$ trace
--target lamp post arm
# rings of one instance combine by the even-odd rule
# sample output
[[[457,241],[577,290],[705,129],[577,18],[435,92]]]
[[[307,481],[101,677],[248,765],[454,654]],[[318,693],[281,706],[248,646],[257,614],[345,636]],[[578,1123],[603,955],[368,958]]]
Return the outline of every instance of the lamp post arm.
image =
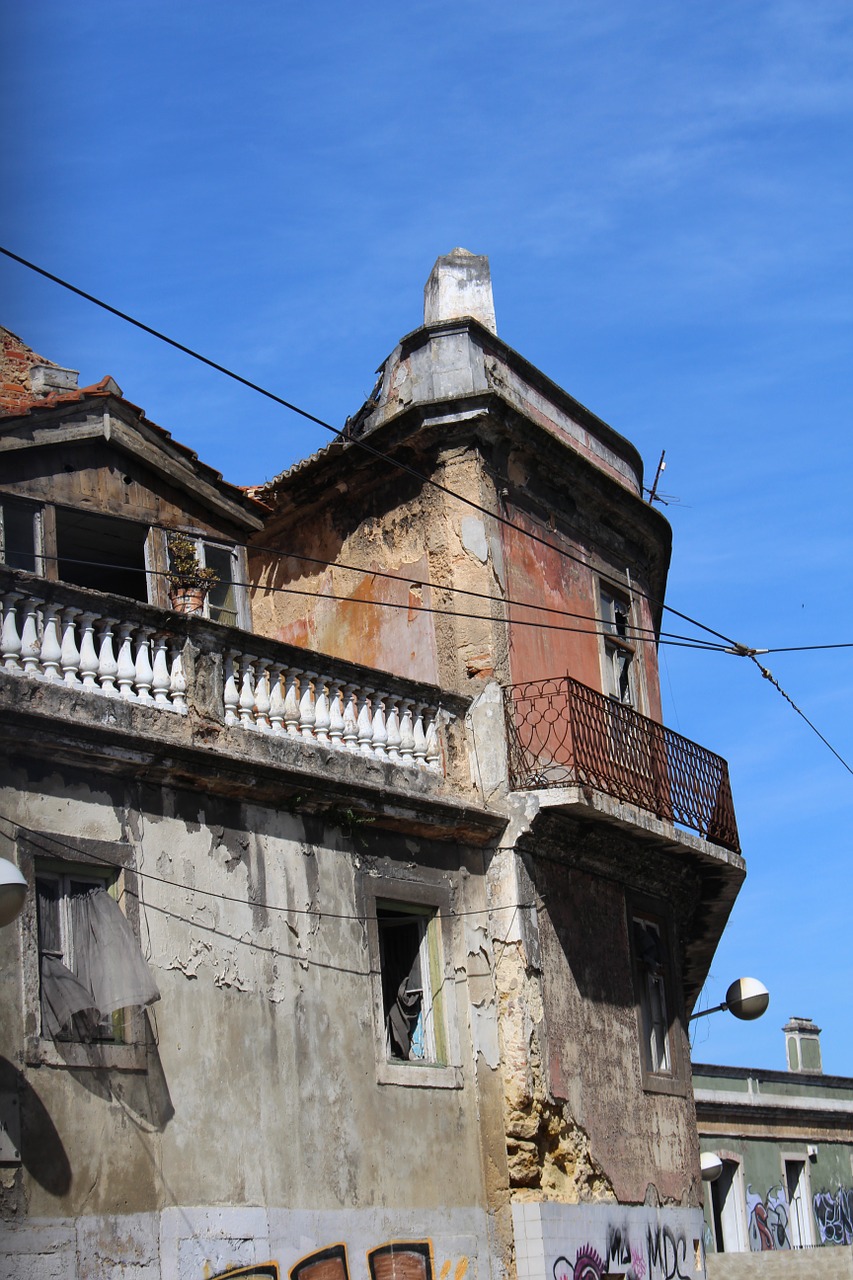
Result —
[[[724,1001],[718,1005],[693,1013],[688,1020],[688,1024],[699,1018],[711,1015],[711,1014],[728,1009],[728,1004]]]

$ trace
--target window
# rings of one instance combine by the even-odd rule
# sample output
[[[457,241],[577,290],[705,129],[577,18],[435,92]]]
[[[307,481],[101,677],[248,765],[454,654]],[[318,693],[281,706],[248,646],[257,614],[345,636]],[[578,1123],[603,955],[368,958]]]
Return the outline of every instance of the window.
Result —
[[[87,868],[59,871],[37,868],[36,881],[41,1019],[41,1036],[56,1039],[113,1041],[121,1044],[125,1039],[125,1009],[131,1005],[144,1006],[160,998],[158,990],[129,925],[109,891],[110,875]]]
[[[18,837],[20,861],[33,889],[25,908],[24,931],[34,944],[25,950],[24,973],[28,1007],[27,1061],[80,1066],[93,1065],[91,1050],[97,1045],[100,1056],[94,1065],[137,1067],[145,1065],[144,1043],[145,1031],[139,1010],[159,999],[159,991],[139,945],[132,921],[121,910],[119,899],[136,911],[136,900],[127,893],[129,872],[120,867],[100,867],[94,859],[77,861],[41,856],[52,838],[39,836],[37,843]],[[58,844],[85,852],[87,843],[101,847],[104,842],[79,840],[65,835]],[[127,863],[129,850],[122,845],[105,845],[117,862]]]
[[[67,583],[145,602],[149,599],[146,565],[146,544],[148,529],[144,525],[111,517],[57,507],[55,511],[57,567],[59,580]]]
[[[462,1085],[455,1007],[454,971],[448,952],[450,941],[450,890],[445,877],[424,871],[428,882],[400,880],[380,875],[365,876],[361,882],[370,962],[377,1080],[381,1084],[456,1088]]]
[[[631,605],[627,598],[611,590],[609,586],[600,584],[600,614],[604,635],[603,640],[604,694],[623,705],[636,706],[633,668],[635,651],[631,630]]]
[[[250,625],[245,585],[246,575],[240,549],[235,547],[206,541],[201,538],[195,538],[196,554],[199,564],[214,570],[218,576],[218,581],[206,595],[203,612],[212,621],[226,625],[237,626],[249,629]]]
[[[722,1174],[710,1186],[715,1247],[717,1252],[744,1252],[748,1250],[748,1242],[745,1218],[745,1204],[742,1169],[738,1161],[724,1158]]]
[[[640,985],[640,1004],[643,1039],[647,1069],[653,1073],[671,1073],[672,1065],[669,1043],[666,989],[666,952],[659,925],[652,920],[636,916],[633,921],[634,946]]]
[[[654,911],[641,908],[632,913],[630,920],[631,944],[640,1044],[640,1057],[644,1088],[660,1092],[684,1093],[686,1089],[676,1008],[671,942],[669,929],[663,916]]]
[[[15,501],[4,497],[0,506],[0,560],[10,568],[33,573],[42,573],[42,525],[40,508],[29,504]]]
[[[447,1061],[444,1027],[443,999],[437,916],[434,911],[404,904],[377,902],[377,914],[386,1052],[389,1060],[443,1064]]]
[[[789,1208],[789,1232],[791,1248],[807,1248],[814,1244],[811,1222],[810,1205],[811,1198],[809,1192],[807,1165],[805,1159],[784,1159],[785,1184]]]

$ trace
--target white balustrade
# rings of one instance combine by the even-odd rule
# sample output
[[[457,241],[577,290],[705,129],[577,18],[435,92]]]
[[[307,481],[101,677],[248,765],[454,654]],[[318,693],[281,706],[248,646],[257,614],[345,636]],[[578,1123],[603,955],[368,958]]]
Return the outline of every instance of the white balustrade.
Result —
[[[83,693],[111,697],[186,714],[186,684],[179,647],[168,636],[134,622],[101,616],[95,611],[51,603],[19,591],[4,595],[0,651],[5,672],[32,678]],[[114,643],[118,633],[118,655]]]
[[[444,772],[441,726],[447,717],[438,707],[377,690],[374,686],[341,681],[312,669],[290,666],[231,650],[225,655],[224,711],[226,725],[326,747],[337,753],[349,753],[394,764],[398,767]]]
[[[447,718],[440,708],[363,683],[338,679],[331,673],[290,665],[230,648],[222,654],[223,676],[222,708],[226,727],[317,745],[336,753],[357,755],[408,769],[443,770],[442,725]],[[183,663],[183,643],[178,636],[126,617],[102,616],[93,609],[49,601],[15,590],[3,594],[0,624],[0,657],[5,673],[33,679],[81,694],[119,699],[158,710],[187,714],[187,678]]]

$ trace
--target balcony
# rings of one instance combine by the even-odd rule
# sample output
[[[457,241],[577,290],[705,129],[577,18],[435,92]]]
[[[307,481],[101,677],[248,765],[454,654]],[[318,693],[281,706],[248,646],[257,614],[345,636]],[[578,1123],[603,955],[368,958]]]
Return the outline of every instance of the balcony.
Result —
[[[699,833],[704,839],[739,853],[739,842],[726,761],[677,733],[569,677],[511,685],[504,689],[510,788],[521,791],[573,785],[590,788],[650,812],[660,818]]]
[[[306,651],[197,617],[174,613],[141,603],[0,568],[0,599],[2,603],[2,670],[23,682],[70,690],[99,702],[145,707],[164,717],[163,726],[187,716],[193,708],[221,725],[225,734],[290,742],[298,750],[317,745],[344,757],[362,757],[392,765],[402,779],[422,773],[442,776],[446,773],[448,724],[467,707],[467,700],[440,693],[438,689],[355,664]]]

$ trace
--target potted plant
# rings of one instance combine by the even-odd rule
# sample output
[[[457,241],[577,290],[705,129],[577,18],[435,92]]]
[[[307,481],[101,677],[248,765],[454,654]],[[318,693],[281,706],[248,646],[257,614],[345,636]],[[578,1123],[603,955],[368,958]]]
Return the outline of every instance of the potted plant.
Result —
[[[213,569],[199,565],[195,541],[184,534],[176,533],[168,536],[169,569],[167,574],[170,602],[175,611],[190,614],[202,612],[207,592],[220,580]]]

